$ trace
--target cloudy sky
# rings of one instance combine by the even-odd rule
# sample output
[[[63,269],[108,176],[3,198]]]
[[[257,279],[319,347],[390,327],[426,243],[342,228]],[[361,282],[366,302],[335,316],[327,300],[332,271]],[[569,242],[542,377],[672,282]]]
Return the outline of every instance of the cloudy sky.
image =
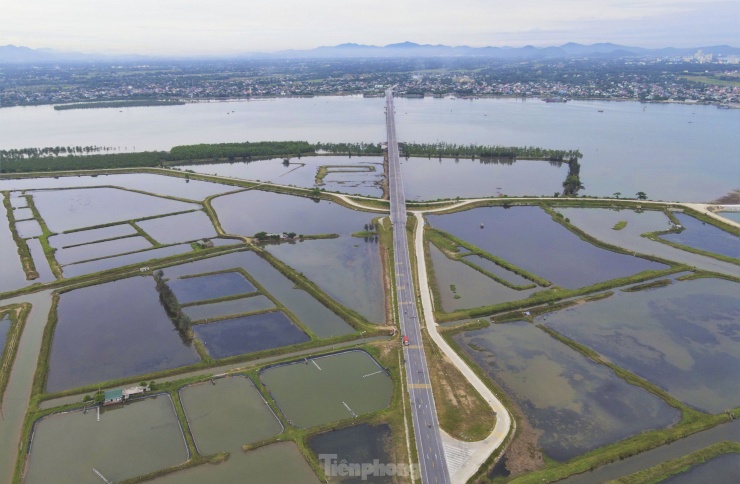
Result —
[[[101,0],[2,0],[0,11],[0,45],[12,44],[36,48],[48,47],[64,51],[179,55],[269,52],[287,49],[305,49],[348,42],[378,45],[407,41],[436,44],[482,46],[560,45],[570,41],[582,43],[609,42],[642,47],[691,47],[721,44],[740,46],[740,0],[353,0],[129,0],[116,2]]]

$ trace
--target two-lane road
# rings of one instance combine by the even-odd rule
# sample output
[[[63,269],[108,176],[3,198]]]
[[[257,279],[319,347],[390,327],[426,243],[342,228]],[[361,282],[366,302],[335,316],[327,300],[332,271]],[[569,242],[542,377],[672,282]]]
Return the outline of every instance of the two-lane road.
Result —
[[[401,334],[408,337],[409,345],[404,347],[404,355],[408,389],[412,411],[412,417],[422,483],[449,483],[450,479],[440,434],[436,409],[423,346],[421,328],[415,298],[414,284],[409,253],[406,226],[406,207],[396,135],[392,89],[386,90],[386,119],[388,146],[389,172],[388,182],[389,186],[391,216],[394,238],[394,255],[397,301],[399,312]]]

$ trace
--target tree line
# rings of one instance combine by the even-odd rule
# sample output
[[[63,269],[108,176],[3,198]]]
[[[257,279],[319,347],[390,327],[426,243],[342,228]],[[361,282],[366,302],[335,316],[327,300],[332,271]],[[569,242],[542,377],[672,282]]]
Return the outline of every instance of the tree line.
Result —
[[[459,158],[464,157],[473,159],[478,158],[482,160],[499,159],[507,159],[511,160],[526,159],[546,160],[560,162],[574,158],[579,160],[584,155],[578,150],[557,150],[531,146],[525,147],[515,147],[494,145],[458,144],[442,143],[399,143],[399,150],[403,157],[417,156]]]
[[[184,314],[175,294],[167,284],[162,270],[157,270],[153,274],[160,300],[168,316],[173,323],[183,339],[189,341],[193,340],[192,323],[190,317]]]

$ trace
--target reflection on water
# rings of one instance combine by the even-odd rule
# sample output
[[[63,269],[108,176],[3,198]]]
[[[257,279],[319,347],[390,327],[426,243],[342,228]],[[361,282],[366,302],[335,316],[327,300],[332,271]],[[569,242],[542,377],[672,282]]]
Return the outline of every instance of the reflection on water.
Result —
[[[740,237],[737,236],[687,215],[680,213],[674,214],[684,229],[679,233],[666,234],[661,236],[664,239],[672,242],[723,255],[736,258],[740,258]]]
[[[599,447],[650,429],[665,427],[678,418],[679,413],[650,393],[619,378],[610,370],[586,358],[529,323],[519,322],[488,326],[484,329],[457,334],[454,338],[467,354],[516,401],[533,426],[543,432],[540,444],[544,452],[553,459],[563,461]]]
[[[538,207],[530,206],[506,209],[497,207],[479,208],[446,215],[427,215],[430,225],[449,233],[507,261],[563,287],[574,288],[586,286],[602,281],[631,275],[647,270],[666,269],[665,265],[599,248],[584,241],[561,225],[552,220],[551,216]]]
[[[170,267],[165,269],[165,277],[172,278],[188,275],[212,272],[237,268],[242,268],[258,281],[265,289],[282,303],[291,312],[320,338],[348,334],[354,331],[346,322],[303,290],[295,287],[294,283],[275,269],[266,261],[251,251],[243,251]]]
[[[316,187],[316,176],[320,166],[350,166],[364,170],[345,173],[329,172],[319,187],[329,191],[334,191],[378,197],[382,196],[382,190],[379,185],[383,178],[383,158],[376,156],[349,157],[343,156],[305,156],[300,158],[292,158],[289,164],[285,165],[283,159],[274,159],[198,165],[185,165],[180,168],[194,171],[198,173],[217,175],[249,180],[267,181],[282,185],[290,185],[307,188]]]
[[[271,312],[225,320],[206,324],[194,325],[193,329],[197,337],[202,340],[210,355],[216,359],[232,356],[301,343],[309,340],[308,336],[299,328],[282,312]]]
[[[535,196],[544,195],[551,196],[562,191],[562,184],[568,172],[567,165],[551,164],[546,161],[520,160],[512,164],[502,164],[486,163],[480,160],[460,159],[461,160],[413,157],[401,160],[406,197],[410,200],[434,200],[440,198],[468,197],[473,198],[505,195],[514,196],[530,195]]]
[[[706,462],[693,466],[688,470],[676,475],[670,477],[662,482],[668,484],[688,484],[703,483],[724,484],[736,484],[740,474],[740,457],[735,453],[731,453],[715,457]]]
[[[430,244],[429,249],[435,276],[441,299],[442,308],[445,312],[497,304],[526,298],[541,288],[518,291],[505,286],[488,277],[477,270],[459,261],[452,260],[446,257],[442,251]]]
[[[183,344],[160,303],[153,279],[149,277],[133,277],[116,281],[83,288],[64,293],[60,297],[57,313],[58,317],[51,348],[49,373],[46,388],[49,393],[99,382],[142,374],[186,365],[200,361],[194,349]]]
[[[309,446],[319,459],[319,464],[323,466],[326,462],[335,463],[330,459],[335,459],[337,463],[345,462],[351,464],[373,464],[375,460],[382,464],[387,464],[393,462],[388,450],[392,438],[390,426],[386,424],[372,426],[367,424],[361,424],[317,435],[309,439]],[[354,483],[365,482],[359,477],[335,477],[332,481],[344,483]],[[376,476],[372,475],[368,478],[375,483],[394,483],[392,476]],[[333,456],[321,459],[321,455]]]
[[[682,401],[705,411],[718,412],[737,406],[740,401],[740,388],[736,383],[737,372],[726,370],[740,368],[740,299],[737,282],[715,279],[697,279],[673,284],[656,290],[630,293],[618,293],[611,298],[582,305],[549,315],[544,323],[567,336],[599,352],[620,366],[660,386]]]
[[[227,233],[251,236],[262,231],[269,233],[293,232],[297,234],[335,234],[346,235],[364,230],[364,225],[369,223],[378,215],[352,210],[328,201],[253,190],[215,198],[211,204],[217,213],[222,226]]]
[[[314,282],[331,297],[342,304],[358,312],[373,323],[384,323],[386,314],[382,265],[377,243],[353,237],[344,236],[334,239],[302,242],[295,244],[270,245],[266,248],[279,259]]]
[[[149,235],[161,244],[170,244],[186,242],[204,238],[209,238],[218,236],[208,216],[202,211],[192,212],[137,222],[136,224]]]
[[[173,292],[180,304],[186,304],[198,301],[202,301],[224,297],[255,292],[256,288],[239,272],[225,272],[223,273],[167,280],[167,284]]]
[[[198,209],[198,205],[112,188],[88,188],[90,189],[45,191],[33,192],[34,203],[51,232],[62,232],[70,230],[176,212]]]

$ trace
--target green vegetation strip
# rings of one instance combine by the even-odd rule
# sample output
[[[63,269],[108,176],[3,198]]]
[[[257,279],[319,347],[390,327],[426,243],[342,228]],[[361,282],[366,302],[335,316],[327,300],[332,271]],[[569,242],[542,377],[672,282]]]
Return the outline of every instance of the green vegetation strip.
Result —
[[[5,207],[10,230],[17,247],[17,251],[21,261],[27,280],[33,280],[39,277],[36,267],[25,239],[21,238],[18,233],[15,224],[15,219],[13,215],[13,210],[11,205],[9,192],[5,191],[3,193],[3,203]]]
[[[618,231],[624,229],[627,225],[628,222],[623,220],[621,221],[619,221],[613,226],[613,230]]]
[[[465,255],[477,255],[488,260],[505,269],[533,282],[538,285],[544,287],[550,287],[552,283],[523,269],[508,262],[481,249],[476,246],[454,236],[450,234],[437,229],[427,228],[425,235],[435,244],[440,243],[440,248],[444,247],[443,251],[455,252],[459,252],[458,247],[463,247],[471,253]],[[503,284],[514,289],[523,287],[513,285],[495,276],[491,275]],[[447,243],[439,239],[447,239]],[[454,246],[454,250],[449,249]]]
[[[612,483],[629,484],[652,484],[660,482],[673,475],[685,472],[695,465],[703,463],[720,455],[734,453],[740,453],[740,443],[728,441],[724,441],[716,443],[705,448],[682,457],[674,459],[618,479],[608,482]]]
[[[55,234],[49,230],[46,224],[36,206],[32,195],[26,195],[27,203],[42,230],[42,234],[39,239],[50,268],[56,278],[61,280],[62,276],[62,271],[54,256],[56,249],[51,246],[48,241],[49,237]]]
[[[672,279],[660,279],[659,280],[653,281],[646,283],[633,286],[621,289],[622,292],[636,292],[648,289],[654,288],[661,287],[672,284]]]
[[[22,303],[20,304],[14,304],[0,308],[0,320],[7,314],[10,318],[10,326],[6,336],[4,348],[0,349],[0,406],[2,405],[4,393],[8,382],[13,364],[18,348],[18,344],[28,315],[32,306],[28,303]]]

